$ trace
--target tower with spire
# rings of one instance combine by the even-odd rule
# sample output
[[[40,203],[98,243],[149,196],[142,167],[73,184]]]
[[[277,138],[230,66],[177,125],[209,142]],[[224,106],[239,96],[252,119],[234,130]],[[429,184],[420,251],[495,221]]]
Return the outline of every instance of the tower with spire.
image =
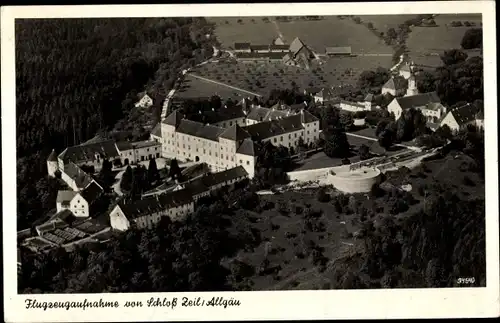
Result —
[[[56,177],[56,175],[55,175],[58,170],[58,166],[57,153],[56,155],[54,148],[49,156],[48,155],[47,161],[47,165],[48,175],[51,177]]]
[[[405,96],[413,96],[418,94],[418,90],[417,88],[415,75],[414,68],[414,62],[412,61],[410,65],[410,76],[408,79],[408,86],[407,91]]]

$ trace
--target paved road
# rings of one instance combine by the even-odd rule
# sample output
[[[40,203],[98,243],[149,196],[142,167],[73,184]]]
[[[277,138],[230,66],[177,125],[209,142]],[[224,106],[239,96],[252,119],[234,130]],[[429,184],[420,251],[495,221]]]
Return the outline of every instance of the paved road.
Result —
[[[262,95],[257,93],[252,92],[236,87],[220,82],[216,81],[194,74],[190,73],[189,75],[202,80],[223,86],[236,90],[242,92],[259,97],[263,96]]]

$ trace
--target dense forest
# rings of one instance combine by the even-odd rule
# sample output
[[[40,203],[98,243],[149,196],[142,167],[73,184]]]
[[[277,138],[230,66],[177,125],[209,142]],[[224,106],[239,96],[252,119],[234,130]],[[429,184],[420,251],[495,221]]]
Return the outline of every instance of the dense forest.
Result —
[[[159,92],[168,91],[182,69],[200,62],[212,53],[211,40],[205,36],[211,33],[212,26],[202,18],[112,18],[108,19],[36,19],[16,20],[16,91],[18,176],[17,181],[18,203],[18,229],[23,229],[45,213],[50,205],[42,196],[55,194],[47,184],[45,160],[52,148],[59,152],[67,146],[81,143],[95,135],[97,131],[111,129],[119,120],[127,120],[132,106],[138,99],[137,94],[144,90]]]

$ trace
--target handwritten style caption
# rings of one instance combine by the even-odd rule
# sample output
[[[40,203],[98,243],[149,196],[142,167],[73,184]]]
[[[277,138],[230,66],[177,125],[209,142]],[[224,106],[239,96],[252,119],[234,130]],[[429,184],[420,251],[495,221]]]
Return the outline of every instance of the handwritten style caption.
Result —
[[[168,298],[152,297],[145,302],[141,301],[127,301],[123,304],[117,301],[106,301],[101,298],[99,301],[90,301],[86,298],[82,301],[38,301],[33,298],[29,298],[25,299],[26,309],[42,309],[45,311],[53,309],[64,309],[68,310],[73,309],[78,309],[85,310],[91,308],[121,308],[119,307],[130,308],[157,307],[169,308],[173,310],[179,307],[199,307],[203,306],[214,307],[220,307],[227,308],[241,305],[240,301],[231,297],[229,299],[221,297],[204,298],[200,297],[188,297],[176,298],[178,297]]]

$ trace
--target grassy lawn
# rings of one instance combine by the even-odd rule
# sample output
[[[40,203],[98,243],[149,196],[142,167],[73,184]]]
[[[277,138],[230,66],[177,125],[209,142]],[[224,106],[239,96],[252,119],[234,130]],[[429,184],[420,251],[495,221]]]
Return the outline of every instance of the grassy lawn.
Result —
[[[321,20],[317,21],[295,20],[288,22],[278,22],[279,28],[287,42],[291,42],[297,36],[308,46],[318,53],[325,53],[325,47],[346,46],[351,46],[353,53],[392,53],[392,49],[365,27],[361,24],[357,24],[350,19],[340,19],[335,16],[328,16]]]
[[[235,42],[249,42],[253,44],[271,44],[274,39],[278,36],[275,26],[272,22],[267,22],[262,21],[262,17],[211,17],[207,19],[216,24],[215,31],[215,35],[223,48],[233,48]],[[242,23],[237,22],[241,19]]]
[[[231,98],[234,100],[240,100],[244,97],[252,96],[250,94],[233,88],[199,79],[187,74],[179,90],[176,92],[175,97],[181,99],[185,99],[201,97],[210,97],[214,95],[218,95],[223,99]],[[236,84],[232,75],[227,71],[221,71],[217,74],[210,74],[211,78],[206,75],[200,75],[209,78],[215,81],[228,84],[237,87],[242,84]],[[257,91],[251,91],[259,94]]]

